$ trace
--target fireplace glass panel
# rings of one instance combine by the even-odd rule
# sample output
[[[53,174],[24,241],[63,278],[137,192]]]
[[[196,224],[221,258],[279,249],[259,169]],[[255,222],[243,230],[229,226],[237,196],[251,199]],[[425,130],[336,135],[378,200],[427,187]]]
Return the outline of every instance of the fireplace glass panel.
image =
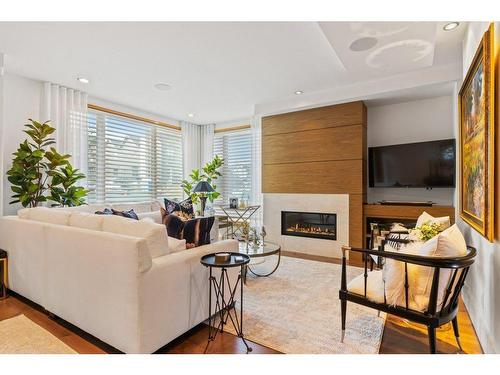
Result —
[[[282,211],[281,224],[281,234],[284,235],[306,237],[336,240],[336,214],[332,213],[322,213],[300,212]]]

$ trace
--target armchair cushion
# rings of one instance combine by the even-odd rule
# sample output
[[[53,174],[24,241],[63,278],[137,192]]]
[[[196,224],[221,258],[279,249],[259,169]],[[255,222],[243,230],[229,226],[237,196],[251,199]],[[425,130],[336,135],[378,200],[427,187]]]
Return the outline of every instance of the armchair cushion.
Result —
[[[395,305],[405,307],[404,294],[404,289],[402,293],[402,298],[391,304],[387,299],[387,294],[384,299],[384,287],[383,272],[379,270],[373,271],[367,273],[367,289],[366,298],[377,303],[386,303],[394,306]],[[364,274],[361,274],[348,283],[347,288],[349,292],[364,296]],[[423,311],[419,307],[415,300],[409,298],[409,308],[418,311]]]
[[[374,302],[380,303],[384,303],[384,290],[383,275],[381,270],[374,271],[368,272],[367,283],[367,289],[366,298]],[[364,296],[364,276],[365,275],[361,274],[349,282],[347,286],[347,291],[354,293]]]

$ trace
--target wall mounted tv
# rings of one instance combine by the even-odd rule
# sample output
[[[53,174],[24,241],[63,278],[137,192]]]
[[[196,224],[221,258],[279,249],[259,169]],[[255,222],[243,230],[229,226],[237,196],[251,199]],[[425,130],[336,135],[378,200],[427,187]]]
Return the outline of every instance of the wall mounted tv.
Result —
[[[416,187],[434,188],[441,187],[455,187],[455,168],[456,148],[454,139],[404,144],[369,148],[369,187]]]

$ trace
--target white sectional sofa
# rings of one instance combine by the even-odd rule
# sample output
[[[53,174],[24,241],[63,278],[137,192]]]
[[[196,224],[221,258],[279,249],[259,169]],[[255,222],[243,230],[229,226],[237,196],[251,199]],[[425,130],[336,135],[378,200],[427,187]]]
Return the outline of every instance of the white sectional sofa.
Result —
[[[203,321],[208,317],[208,270],[200,264],[200,259],[204,254],[220,251],[238,251],[237,240],[226,240],[187,250],[178,247],[179,242],[169,238],[163,225],[144,220],[136,221],[115,216],[84,214],[80,211],[95,212],[95,206],[85,206],[68,210],[41,208],[21,210],[17,216],[0,217],[0,248],[7,250],[9,258],[9,288],[15,292],[42,306],[47,310],[125,353],[152,353]],[[154,216],[154,212],[145,207],[123,205],[122,209],[134,208],[140,217]],[[236,279],[238,270],[232,269],[229,273],[233,283]]]

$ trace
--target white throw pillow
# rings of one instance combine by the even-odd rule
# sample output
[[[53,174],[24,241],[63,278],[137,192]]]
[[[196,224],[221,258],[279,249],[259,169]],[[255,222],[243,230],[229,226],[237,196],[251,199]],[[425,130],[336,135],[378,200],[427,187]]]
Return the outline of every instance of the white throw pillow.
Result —
[[[386,297],[386,302],[390,305],[406,306],[405,291],[405,266],[403,262],[388,258],[386,258],[383,270],[383,278]],[[398,250],[387,243],[384,251],[390,251],[409,254],[417,254],[421,244],[416,242],[404,245]],[[413,304],[415,289],[414,291],[415,285],[409,276],[408,285],[409,283],[408,298],[409,304]],[[410,264],[408,264],[408,272],[410,275]]]
[[[160,224],[162,223],[162,219],[160,210],[158,209],[157,211],[141,213],[137,213],[139,220],[149,219],[153,222]]]
[[[434,217],[431,215],[424,211],[419,217],[417,220],[416,227],[420,227],[421,226],[425,223],[435,223],[441,226],[442,230],[444,230],[450,227],[450,218],[449,216],[439,217]]]
[[[186,250],[186,240],[184,239],[180,240],[176,238],[168,236],[168,240],[170,253],[174,253]]]
[[[455,224],[424,243],[418,251],[418,255],[434,257],[458,257],[465,256],[467,252],[466,242],[457,225]],[[433,268],[415,265],[409,265],[409,271],[411,275],[412,282],[415,283],[414,294],[415,301],[421,310],[425,310],[428,305],[430,292],[432,286]],[[441,269],[440,274],[438,290],[437,309],[439,311],[444,298],[445,293],[453,271],[449,269]]]
[[[42,222],[60,225],[68,225],[69,215],[70,217],[70,212],[68,211],[56,209],[45,207],[36,207],[18,211],[18,216],[23,219],[27,219]]]
[[[101,215],[92,214],[84,212],[72,212],[70,216],[68,225],[73,227],[77,227],[91,230],[100,231],[102,230],[103,216]]]
[[[154,223],[147,221],[143,221],[126,218],[114,215],[103,215],[103,222],[102,229],[104,232],[108,232],[146,239],[151,257],[154,258],[168,254],[169,252],[168,238],[166,229],[164,225]]]

